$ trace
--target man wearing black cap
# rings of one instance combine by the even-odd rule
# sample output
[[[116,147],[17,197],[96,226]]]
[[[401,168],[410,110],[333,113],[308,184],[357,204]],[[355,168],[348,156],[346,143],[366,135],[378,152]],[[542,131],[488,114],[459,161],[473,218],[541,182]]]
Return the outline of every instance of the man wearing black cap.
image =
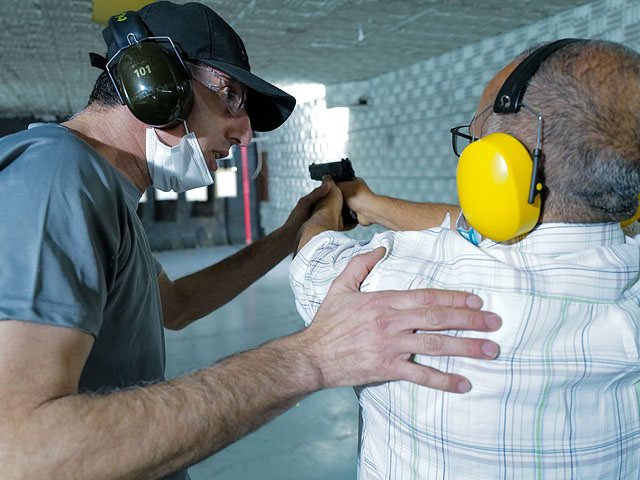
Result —
[[[443,337],[436,343],[412,332],[456,328],[489,331],[479,297],[464,293],[428,291],[359,293],[360,282],[381,256],[381,250],[355,259],[335,283],[310,328],[176,379],[165,381],[163,327],[179,329],[227,302],[291,252],[299,228],[307,219],[314,203],[329,191],[326,184],[302,198],[282,227],[237,254],[202,271],[172,282],[154,259],[135,211],[140,195],[150,186],[181,191],[210,183],[217,157],[226,156],[231,145],[248,145],[252,130],[269,131],[285,122],[295,104],[294,98],[250,73],[246,52],[237,34],[209,8],[197,3],[181,5],[157,1],[138,12],[127,12],[111,19],[103,34],[109,48],[106,60],[93,54],[92,63],[105,69],[96,83],[87,107],[62,125],[38,125],[0,140],[0,246],[0,464],[5,478],[188,478],[184,469],[252,431],[309,394],[320,389],[398,379],[451,391],[466,391],[468,384],[462,376],[430,370],[407,361],[413,353],[487,358],[481,350],[489,341]]]

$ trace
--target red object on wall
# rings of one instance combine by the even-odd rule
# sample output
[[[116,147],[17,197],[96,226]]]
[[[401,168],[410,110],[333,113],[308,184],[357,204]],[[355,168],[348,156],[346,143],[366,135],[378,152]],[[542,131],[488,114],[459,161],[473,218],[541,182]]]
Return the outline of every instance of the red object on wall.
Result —
[[[244,146],[240,146],[241,154],[242,182],[243,191],[244,207],[245,233],[245,244],[252,244],[251,223],[250,192],[248,157],[248,147]]]

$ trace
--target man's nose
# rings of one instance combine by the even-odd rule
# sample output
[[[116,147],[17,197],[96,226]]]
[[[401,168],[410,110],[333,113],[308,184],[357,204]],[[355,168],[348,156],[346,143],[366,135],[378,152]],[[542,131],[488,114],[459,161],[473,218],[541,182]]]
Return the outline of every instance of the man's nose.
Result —
[[[234,122],[233,129],[229,133],[228,140],[234,145],[238,145],[249,146],[252,136],[251,123],[247,113],[243,108],[234,118]]]

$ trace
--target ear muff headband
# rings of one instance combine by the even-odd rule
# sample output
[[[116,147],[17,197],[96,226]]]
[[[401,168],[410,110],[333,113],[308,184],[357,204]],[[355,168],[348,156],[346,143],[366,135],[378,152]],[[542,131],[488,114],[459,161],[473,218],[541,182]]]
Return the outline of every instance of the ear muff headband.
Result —
[[[515,138],[503,133],[495,133],[471,143],[461,154],[457,170],[458,195],[461,207],[469,224],[484,236],[497,241],[504,241],[529,232],[538,223],[541,207],[540,191],[543,187],[539,180],[538,167],[541,156],[542,116],[522,102],[523,97],[529,81],[544,61],[557,50],[578,40],[574,39],[563,39],[548,44],[534,51],[517,66],[500,88],[493,105],[494,113],[516,113],[523,106],[538,118],[537,144],[532,158],[526,148]],[[475,121],[492,107],[488,107],[472,121],[475,138]]]
[[[189,71],[172,41],[169,37],[153,37],[137,12],[128,11],[109,18],[109,30],[119,50],[106,64],[106,69],[115,87],[122,104],[126,104],[135,117],[149,125],[159,128],[170,128],[185,120],[189,113],[193,103],[193,95]],[[117,62],[118,66],[117,79],[114,75],[111,68]],[[163,47],[161,43],[170,46],[170,49]]]
[[[561,48],[579,40],[568,38],[555,41],[541,47],[533,52],[520,63],[509,76],[502,86],[496,97],[493,108],[494,113],[515,113],[519,111],[529,81],[537,71],[540,66],[548,57]]]

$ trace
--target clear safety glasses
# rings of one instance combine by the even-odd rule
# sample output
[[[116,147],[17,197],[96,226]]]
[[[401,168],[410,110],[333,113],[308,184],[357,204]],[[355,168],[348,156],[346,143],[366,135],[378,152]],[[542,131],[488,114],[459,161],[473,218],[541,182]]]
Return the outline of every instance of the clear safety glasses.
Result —
[[[216,93],[222,98],[231,114],[236,116],[244,108],[246,101],[246,87],[238,81],[232,79],[225,74],[207,66],[192,63],[188,63],[189,69],[194,79],[198,81]]]

